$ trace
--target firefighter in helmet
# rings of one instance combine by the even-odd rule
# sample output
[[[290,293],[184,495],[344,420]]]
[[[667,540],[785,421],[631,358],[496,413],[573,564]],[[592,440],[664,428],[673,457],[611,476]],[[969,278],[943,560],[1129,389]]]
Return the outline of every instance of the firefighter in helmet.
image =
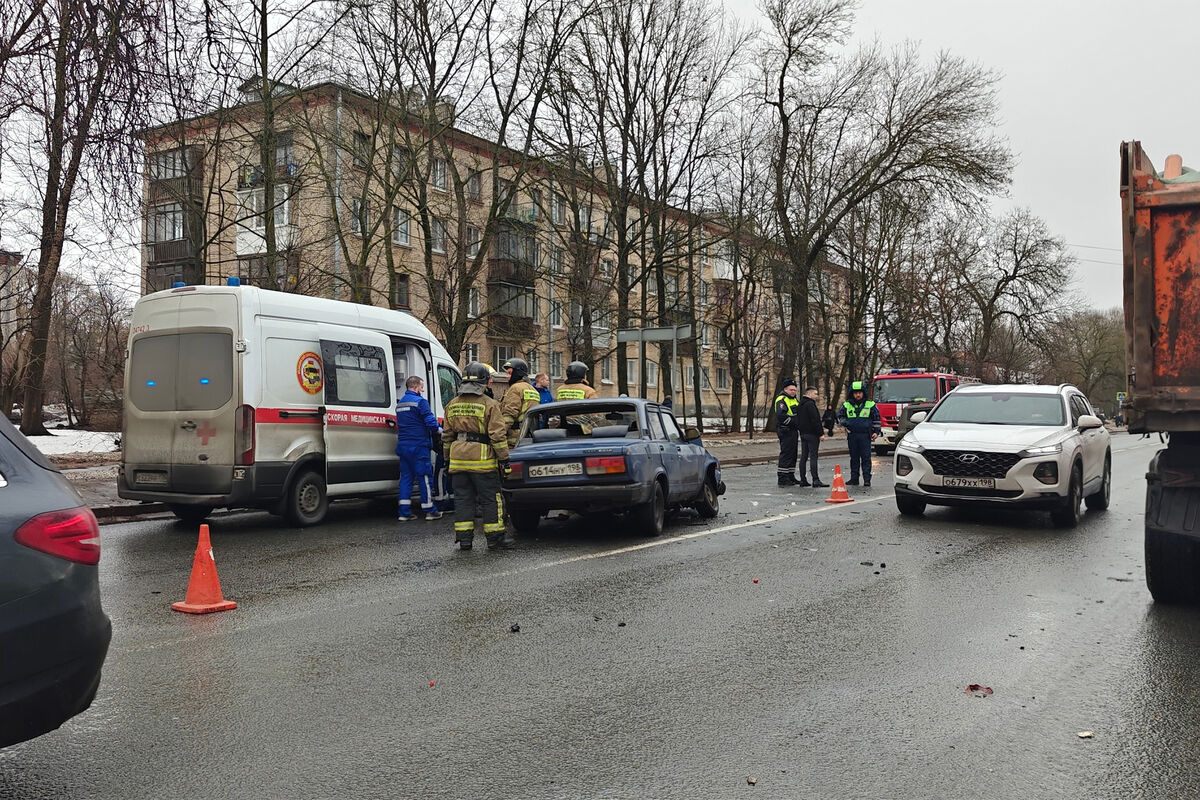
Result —
[[[484,364],[472,361],[464,370],[459,394],[446,405],[443,429],[443,449],[449,465],[455,499],[455,536],[460,549],[468,550],[472,548],[477,508],[483,523],[483,531],[490,548],[508,546],[513,542],[506,536],[499,470],[507,471],[509,455],[505,422],[498,403],[485,393],[491,380],[491,370]]]
[[[509,385],[500,402],[501,411],[507,428],[508,443],[509,449],[516,445],[519,429],[527,411],[540,403],[540,394],[528,379],[529,371],[529,364],[521,358],[511,358],[504,362],[502,368],[508,374]]]
[[[565,400],[593,399],[598,396],[597,391],[587,383],[586,378],[588,368],[586,364],[580,361],[573,361],[566,367],[566,379],[556,390],[555,399],[560,401]]]

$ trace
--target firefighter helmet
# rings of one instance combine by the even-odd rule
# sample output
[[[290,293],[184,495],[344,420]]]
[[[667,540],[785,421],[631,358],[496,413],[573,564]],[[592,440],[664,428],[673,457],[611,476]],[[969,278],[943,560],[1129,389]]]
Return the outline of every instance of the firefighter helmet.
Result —
[[[587,365],[580,361],[571,361],[566,368],[566,382],[577,382],[581,381],[585,378],[588,371]]]
[[[460,393],[483,395],[493,372],[488,366],[479,362],[472,362],[464,368]]]
[[[528,363],[523,359],[517,357],[513,357],[505,361],[501,368],[505,370],[512,369],[512,373],[509,379],[510,383],[514,383],[523,379],[529,374],[530,370]]]

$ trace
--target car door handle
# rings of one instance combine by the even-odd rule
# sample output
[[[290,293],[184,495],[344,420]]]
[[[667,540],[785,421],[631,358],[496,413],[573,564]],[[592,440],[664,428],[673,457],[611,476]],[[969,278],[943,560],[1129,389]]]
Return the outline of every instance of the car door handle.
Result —
[[[180,424],[181,429],[191,431],[196,429],[196,422],[189,420],[184,422]]]
[[[397,424],[395,419],[389,418],[386,421],[387,426],[390,428],[395,428]]]

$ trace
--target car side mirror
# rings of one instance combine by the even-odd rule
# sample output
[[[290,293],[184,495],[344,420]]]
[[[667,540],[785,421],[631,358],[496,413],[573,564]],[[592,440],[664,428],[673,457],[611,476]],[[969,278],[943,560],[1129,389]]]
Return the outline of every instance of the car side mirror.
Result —
[[[1085,430],[1099,428],[1103,426],[1103,423],[1098,416],[1087,414],[1079,416],[1077,425],[1080,430]]]
[[[925,420],[927,416],[928,412],[924,411],[919,411],[914,413],[910,416],[909,421],[915,425]]]
[[[702,437],[700,431],[694,427],[687,427],[684,432],[685,441],[699,443]]]

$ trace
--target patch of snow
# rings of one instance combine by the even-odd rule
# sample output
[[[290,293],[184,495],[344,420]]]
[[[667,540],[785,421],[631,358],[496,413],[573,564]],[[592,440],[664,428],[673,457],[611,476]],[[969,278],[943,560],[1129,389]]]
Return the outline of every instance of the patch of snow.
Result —
[[[117,451],[115,439],[120,436],[119,432],[103,432],[61,429],[51,429],[51,436],[34,436],[27,439],[45,455],[58,455],[76,453],[105,453]]]

